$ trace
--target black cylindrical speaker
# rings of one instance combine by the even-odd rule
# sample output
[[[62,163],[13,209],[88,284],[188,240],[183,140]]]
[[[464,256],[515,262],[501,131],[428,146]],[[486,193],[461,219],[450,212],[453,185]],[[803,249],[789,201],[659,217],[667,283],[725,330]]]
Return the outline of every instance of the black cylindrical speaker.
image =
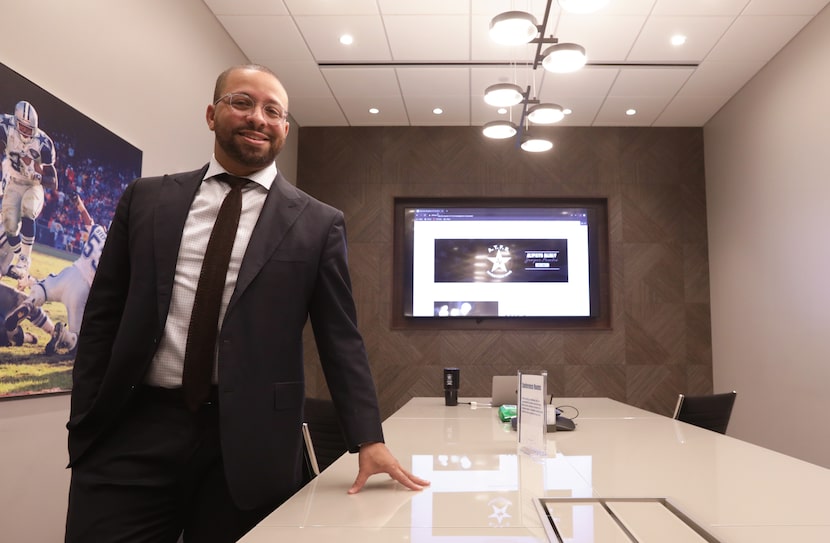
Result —
[[[445,405],[450,406],[454,406],[458,404],[458,393],[460,382],[460,372],[459,368],[445,368],[443,374],[443,384],[445,395]]]

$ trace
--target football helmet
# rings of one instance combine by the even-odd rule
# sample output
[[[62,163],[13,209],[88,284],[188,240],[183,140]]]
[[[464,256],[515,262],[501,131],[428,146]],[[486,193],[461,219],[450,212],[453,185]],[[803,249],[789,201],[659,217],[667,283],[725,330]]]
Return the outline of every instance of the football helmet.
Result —
[[[37,131],[38,121],[38,116],[36,111],[32,105],[25,101],[21,101],[16,104],[15,113],[16,128],[21,137],[24,142],[30,141]]]

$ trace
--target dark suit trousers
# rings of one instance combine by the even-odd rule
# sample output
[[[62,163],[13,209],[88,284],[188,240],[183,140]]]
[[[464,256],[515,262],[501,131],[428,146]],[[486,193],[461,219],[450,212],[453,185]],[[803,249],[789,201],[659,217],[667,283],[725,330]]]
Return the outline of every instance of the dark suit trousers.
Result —
[[[226,485],[219,442],[218,407],[215,402],[206,403],[196,414],[189,411],[177,391],[143,388],[114,427],[97,441],[72,468],[66,536],[66,543],[105,543],[118,542],[175,543],[183,531],[185,542],[220,543],[236,541],[276,507],[278,503],[254,510],[240,510],[234,505]]]

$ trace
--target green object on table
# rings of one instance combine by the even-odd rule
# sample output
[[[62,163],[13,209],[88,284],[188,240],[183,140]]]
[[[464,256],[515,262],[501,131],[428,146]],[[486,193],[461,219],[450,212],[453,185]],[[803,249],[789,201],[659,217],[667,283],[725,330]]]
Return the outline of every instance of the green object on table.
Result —
[[[508,422],[513,418],[517,416],[517,405],[506,404],[499,407],[499,417],[502,422]]]

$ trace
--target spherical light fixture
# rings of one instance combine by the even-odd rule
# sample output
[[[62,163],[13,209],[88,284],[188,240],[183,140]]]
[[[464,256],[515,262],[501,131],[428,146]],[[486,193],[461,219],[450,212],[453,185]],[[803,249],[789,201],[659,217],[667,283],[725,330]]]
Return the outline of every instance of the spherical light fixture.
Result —
[[[582,68],[586,63],[587,59],[585,49],[580,45],[573,43],[558,43],[545,50],[542,54],[543,57],[542,64],[545,69],[551,72],[558,73],[567,73],[576,71]]]
[[[488,104],[497,107],[510,107],[519,104],[524,98],[521,87],[515,84],[505,83],[499,83],[488,87],[485,91],[484,101]]]
[[[515,136],[517,132],[517,128],[514,123],[507,121],[493,121],[486,123],[483,127],[482,132],[484,136],[493,139],[506,139]]]
[[[571,13],[583,14],[592,13],[606,6],[609,0],[559,0],[559,4],[562,9]]]
[[[491,20],[489,33],[492,39],[496,42],[503,45],[518,45],[527,44],[539,34],[536,18],[530,13],[519,11],[508,11],[498,15]]]
[[[540,104],[537,104],[528,109],[527,119],[535,124],[553,124],[561,121],[564,117],[564,113],[562,107],[556,104],[544,103]]]

